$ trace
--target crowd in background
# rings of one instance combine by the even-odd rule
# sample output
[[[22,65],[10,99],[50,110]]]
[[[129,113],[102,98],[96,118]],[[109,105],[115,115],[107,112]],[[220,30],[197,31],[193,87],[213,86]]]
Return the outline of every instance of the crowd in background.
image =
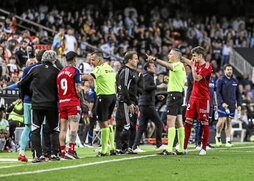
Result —
[[[149,11],[140,11],[134,7],[128,6],[122,10],[114,10],[109,6],[107,10],[102,10],[96,5],[91,4],[78,11],[65,11],[54,8],[43,6],[37,9],[30,9],[20,14],[21,17],[38,23],[58,32],[59,33],[52,33],[45,30],[32,27],[31,29],[22,30],[16,25],[20,22],[12,15],[0,17],[0,88],[4,88],[19,81],[22,75],[22,71],[26,65],[34,64],[34,58],[39,44],[52,45],[52,48],[58,52],[60,61],[64,64],[64,55],[69,51],[76,51],[80,57],[80,62],[86,61],[89,71],[93,68],[89,66],[89,54],[92,50],[87,43],[119,57],[123,57],[126,51],[131,50],[138,52],[139,56],[139,63],[137,68],[142,71],[143,66],[146,53],[166,61],[169,50],[174,46],[180,49],[184,56],[190,57],[190,50],[194,47],[199,45],[205,48],[207,54],[206,58],[213,66],[213,72],[217,79],[223,74],[222,68],[224,64],[228,64],[233,47],[238,47],[249,48],[254,46],[254,18],[236,17],[229,18],[212,16],[202,17],[187,16],[180,12],[173,15],[168,11],[167,7],[161,7],[155,6]],[[240,83],[240,90],[243,96],[243,106],[241,119],[247,128],[250,119],[254,118],[254,96],[251,91],[253,85],[249,79],[248,75],[238,76]],[[116,72],[120,69],[122,64],[121,60],[105,53],[104,57]],[[157,84],[167,83],[167,73],[166,69],[158,65],[157,68]],[[87,73],[84,69],[82,73]]]

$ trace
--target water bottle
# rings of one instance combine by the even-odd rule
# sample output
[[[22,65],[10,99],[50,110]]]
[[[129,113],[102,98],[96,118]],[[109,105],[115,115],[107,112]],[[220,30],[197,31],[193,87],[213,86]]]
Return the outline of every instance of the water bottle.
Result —
[[[230,114],[230,110],[227,108],[225,108],[225,112],[228,114]]]
[[[217,120],[218,120],[219,116],[218,111],[215,111],[214,115],[214,119]]]
[[[237,111],[237,119],[240,119],[241,117],[241,111]]]

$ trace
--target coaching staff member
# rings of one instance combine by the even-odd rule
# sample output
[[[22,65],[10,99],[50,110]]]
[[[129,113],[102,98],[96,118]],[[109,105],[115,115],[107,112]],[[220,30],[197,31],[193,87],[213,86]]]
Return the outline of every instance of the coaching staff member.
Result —
[[[51,50],[44,52],[42,59],[42,64],[37,66],[33,67],[28,74],[17,86],[22,90],[27,90],[27,88],[31,82],[32,91],[31,89],[32,99],[32,142],[34,158],[33,163],[39,162],[43,161],[42,152],[40,130],[45,117],[46,119],[46,125],[48,126],[50,134],[54,134],[55,132],[59,133],[58,122],[58,97],[56,80],[58,73],[60,70],[54,66],[57,56],[55,52]],[[53,144],[53,155],[56,156],[59,144],[59,142]],[[44,132],[45,146],[50,149],[50,141]]]
[[[156,126],[156,150],[163,150],[167,148],[165,145],[162,145],[162,121],[161,121],[158,113],[155,108],[155,92],[157,88],[160,88],[166,86],[165,84],[161,84],[157,86],[156,85],[154,79],[155,69],[156,67],[154,63],[150,62],[149,64],[149,62],[144,65],[144,69],[146,72],[143,76],[143,82],[142,80],[143,88],[143,94],[139,96],[139,107],[141,116],[140,117],[140,123],[133,147],[133,152],[143,152],[143,150],[139,149],[138,146],[142,137],[143,132],[147,130],[148,121],[150,120],[154,122]]]
[[[131,154],[133,153],[132,146],[133,146],[136,134],[137,113],[138,111],[138,98],[137,100],[138,92],[138,87],[139,75],[137,71],[136,72],[136,68],[138,61],[138,56],[136,52],[132,51],[129,51],[125,54],[124,59],[125,65],[119,71],[117,77],[118,95],[118,99],[119,103],[116,115],[116,148],[121,150],[124,153]]]

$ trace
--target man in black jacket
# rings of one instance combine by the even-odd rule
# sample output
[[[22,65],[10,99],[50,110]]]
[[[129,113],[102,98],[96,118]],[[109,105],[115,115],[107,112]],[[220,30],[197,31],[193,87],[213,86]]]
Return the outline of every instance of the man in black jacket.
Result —
[[[56,53],[51,50],[44,52],[42,59],[42,64],[39,65],[32,68],[28,74],[18,85],[21,90],[27,91],[27,86],[28,88],[31,82],[32,91],[31,89],[32,95],[32,112],[33,116],[32,125],[32,142],[34,153],[34,158],[33,163],[44,161],[42,159],[41,138],[40,133],[41,127],[45,116],[46,118],[46,126],[48,131],[43,133],[46,148],[50,149],[50,140],[49,136],[45,136],[50,134],[59,133],[58,120],[58,96],[57,89],[56,80],[59,70],[54,65],[56,61]],[[59,144],[59,140],[54,140],[54,142],[57,141],[58,143],[53,143],[52,156],[51,154],[52,159],[56,159],[57,153],[59,149]],[[43,153],[46,154],[50,154],[52,151],[48,150]],[[51,155],[43,155],[47,157]]]
[[[162,88],[166,86],[165,84],[161,84],[157,86],[156,85],[154,80],[155,68],[156,68],[154,64],[155,63],[147,63],[143,66],[146,72],[143,76],[143,92],[141,96],[139,98],[139,107],[141,115],[140,120],[140,122],[138,130],[133,147],[133,152],[137,153],[140,152],[145,152],[139,148],[138,147],[139,144],[143,133],[147,128],[148,122],[150,120],[154,122],[156,126],[156,150],[163,150],[167,148],[165,145],[162,145],[161,136],[162,138],[162,121],[161,121],[158,113],[155,108],[155,92],[157,88]]]
[[[136,133],[136,128],[138,108],[138,102],[137,98],[138,92],[138,73],[135,68],[136,68],[138,61],[138,56],[136,52],[130,51],[126,53],[124,58],[125,64],[121,70],[120,69],[117,76],[118,92],[118,99],[119,103],[116,115],[116,135],[115,139],[116,143],[116,148],[124,152],[129,154],[133,153],[131,148],[133,146]]]

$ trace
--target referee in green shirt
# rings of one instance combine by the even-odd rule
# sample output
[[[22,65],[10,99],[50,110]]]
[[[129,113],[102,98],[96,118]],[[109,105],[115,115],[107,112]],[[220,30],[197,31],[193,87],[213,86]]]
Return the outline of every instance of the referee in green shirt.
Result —
[[[147,60],[150,61],[154,61],[161,65],[165,67],[169,70],[169,78],[167,92],[168,92],[167,101],[167,114],[168,136],[168,148],[159,154],[162,155],[173,155],[177,154],[181,155],[185,153],[183,148],[184,142],[184,129],[182,119],[182,112],[181,107],[182,109],[184,90],[184,86],[186,79],[186,74],[185,69],[183,63],[179,60],[181,60],[181,53],[178,49],[174,48],[172,48],[168,55],[169,62],[163,61],[151,56],[148,56]],[[173,153],[173,145],[176,133],[176,128],[177,128],[179,147],[179,148],[176,153],[174,151]]]
[[[114,142],[114,133],[112,125],[109,125],[109,120],[115,106],[116,100],[116,74],[112,68],[111,66],[104,62],[103,55],[100,51],[96,51],[91,54],[90,60],[93,65],[95,68],[93,72],[91,74],[87,75],[83,75],[81,79],[84,80],[94,79],[95,85],[95,89],[97,97],[96,104],[96,112],[99,123],[101,130],[101,140],[102,148],[101,152],[99,152],[97,156],[99,157],[108,155],[108,147],[107,149],[108,140],[110,140],[110,155],[114,155],[116,154]]]

